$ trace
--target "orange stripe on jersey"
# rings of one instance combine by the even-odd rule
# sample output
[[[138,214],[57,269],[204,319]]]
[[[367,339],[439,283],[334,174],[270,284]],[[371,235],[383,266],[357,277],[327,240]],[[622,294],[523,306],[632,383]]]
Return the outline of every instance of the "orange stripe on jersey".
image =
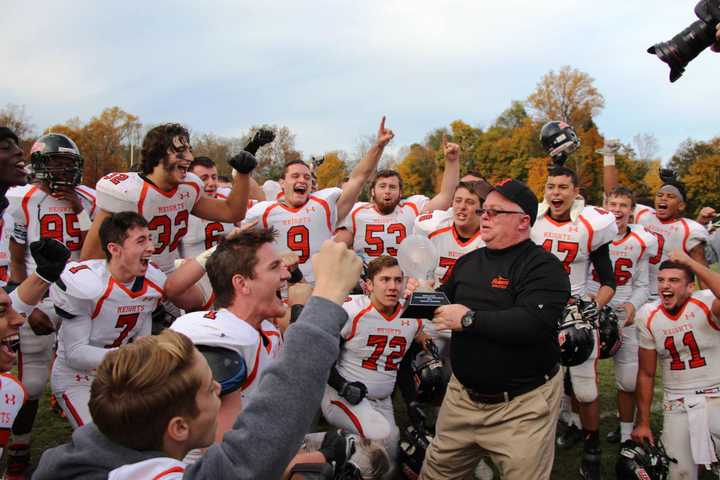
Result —
[[[402,207],[407,206],[409,206],[414,212],[416,217],[417,216],[419,215],[419,210],[417,206],[412,202],[405,202],[399,205]]]
[[[267,229],[268,227],[268,220],[269,215],[274,208],[279,206],[283,208],[283,205],[279,203],[275,203],[266,208],[266,209],[262,216],[262,220],[264,228]]]
[[[255,357],[255,360],[252,372],[250,374],[246,379],[241,386],[241,389],[244,390],[250,386],[256,377],[259,363],[259,359],[261,348],[263,344],[262,339],[258,338],[258,344]]]
[[[138,201],[138,214],[143,217],[143,207],[144,203],[147,193],[149,183],[145,181],[143,181],[143,186],[142,186]]]
[[[216,298],[215,292],[213,291],[210,296],[206,304],[202,306],[201,310],[210,310]]]
[[[378,310],[375,310],[387,321],[391,321],[395,319],[399,314],[402,308],[401,307],[400,303],[398,303],[395,309],[390,315],[386,315]]]
[[[464,242],[458,237],[456,229],[453,226],[452,231],[453,237],[457,245],[461,247],[464,247],[468,245],[472,242],[477,239],[481,232],[480,229],[471,237],[465,242]]]
[[[156,284],[150,280],[146,278],[145,279],[145,283],[144,288],[145,290],[147,286],[154,288],[156,290],[164,297],[164,290]]]
[[[683,236],[682,247],[684,252],[689,255],[690,252],[687,249],[686,245],[689,238],[690,233],[689,226],[685,220],[686,219],[680,219],[681,225],[683,226],[684,232]]]
[[[196,198],[200,196],[200,188],[196,183],[192,182],[183,182],[180,184],[184,185],[188,185],[192,187],[196,192]]]
[[[152,480],[160,480],[164,477],[172,473],[183,473],[185,472],[185,468],[180,466],[176,466],[168,469],[162,472],[155,476]]]
[[[28,227],[29,223],[29,217],[30,217],[28,208],[28,204],[33,194],[39,189],[37,185],[34,185],[24,196],[21,204],[22,208],[25,218],[25,223]]]
[[[652,321],[657,313],[661,310],[662,305],[660,305],[657,307],[651,312],[646,321],[646,327],[650,334],[654,336],[651,329],[651,325]]]
[[[75,192],[79,194],[84,197],[91,202],[91,208],[90,215],[93,215],[95,211],[96,207],[96,198],[93,194],[88,191],[84,190],[80,185],[79,187],[76,187]]]
[[[103,303],[108,298],[112,291],[114,281],[111,276],[108,280],[107,286],[105,291],[96,305],[91,316],[91,319],[94,319],[99,313]]]
[[[428,238],[431,239],[441,234],[450,230],[454,230],[452,226],[447,226],[449,227],[444,227],[433,232],[429,234]]]
[[[581,215],[577,218],[584,224],[588,231],[588,241],[587,243],[588,253],[592,252],[592,241],[594,232],[590,223]]]
[[[321,198],[310,195],[310,200],[314,200],[322,206],[324,210],[326,219],[326,223],[328,231],[332,233],[333,229],[331,222],[331,213],[330,208],[327,202]]]
[[[694,304],[701,308],[706,316],[710,327],[717,331],[720,331],[720,327],[712,320],[712,314],[711,310],[707,306],[707,305],[700,301],[696,299],[691,297],[688,301]]]
[[[639,223],[639,221],[640,217],[647,213],[651,211],[650,209],[644,209],[639,212],[638,213],[635,219],[635,223]]]
[[[64,394],[63,392],[62,397],[67,407],[74,419],[78,425],[79,426],[83,426],[84,424],[81,418],[65,393]]]
[[[24,396],[24,401],[28,401],[28,395],[24,385],[23,385],[21,381],[17,379],[14,375],[7,373],[0,373],[0,376],[7,378],[15,383],[20,386],[23,392]]]
[[[352,326],[350,334],[345,340],[349,340],[353,338],[357,332],[358,324],[361,318],[369,311],[373,308],[371,304],[366,307],[356,314],[352,321]]]
[[[555,226],[560,227],[570,222],[572,220],[560,221],[554,220],[550,215],[548,212],[545,216],[545,219]]]
[[[355,234],[357,230],[356,221],[356,217],[359,213],[361,211],[365,209],[373,208],[373,206],[371,205],[364,205],[366,206],[362,206],[353,212],[352,211],[351,218],[352,222],[353,234]]]
[[[8,444],[11,432],[11,428],[0,428],[0,448],[5,448]]]
[[[359,420],[350,409],[350,408],[340,401],[332,400],[330,403],[337,406],[339,408],[348,416],[360,435],[365,436],[363,431],[362,426]]]

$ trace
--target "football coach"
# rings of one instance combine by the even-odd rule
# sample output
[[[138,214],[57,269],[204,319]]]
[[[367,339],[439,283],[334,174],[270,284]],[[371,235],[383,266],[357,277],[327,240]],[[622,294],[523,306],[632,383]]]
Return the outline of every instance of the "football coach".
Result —
[[[420,479],[464,479],[474,468],[483,453],[487,453],[500,469],[502,478],[512,480],[532,478],[549,480],[554,457],[556,424],[558,419],[563,376],[559,372],[559,348],[557,338],[557,323],[570,295],[569,279],[558,259],[530,240],[530,229],[536,218],[538,206],[537,198],[525,184],[513,179],[507,179],[494,186],[481,208],[481,235],[487,246],[465,255],[458,260],[448,281],[442,288],[452,304],[437,308],[433,321],[437,329],[452,329],[451,349],[452,377],[437,420],[435,436],[427,452]]]

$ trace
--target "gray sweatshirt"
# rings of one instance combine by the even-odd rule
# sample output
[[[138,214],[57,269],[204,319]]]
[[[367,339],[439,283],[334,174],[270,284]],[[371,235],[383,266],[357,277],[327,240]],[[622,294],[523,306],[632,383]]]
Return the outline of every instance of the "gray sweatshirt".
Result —
[[[312,297],[299,318],[285,333],[283,353],[264,372],[260,384],[236,421],[232,430],[226,433],[221,444],[212,445],[198,462],[188,467],[184,479],[278,479],[300,447],[320,404],[331,367],[339,355],[339,331],[347,320],[347,314],[340,306],[322,298]],[[71,442],[45,451],[33,476],[33,480],[94,479],[106,479],[110,471],[120,466],[167,455],[162,452],[136,451],[121,446],[109,440],[91,423],[74,431]]]

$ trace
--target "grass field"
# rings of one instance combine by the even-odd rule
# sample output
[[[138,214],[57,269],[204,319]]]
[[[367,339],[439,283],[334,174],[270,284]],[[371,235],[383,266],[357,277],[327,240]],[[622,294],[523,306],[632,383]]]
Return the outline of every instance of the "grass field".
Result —
[[[615,413],[615,387],[612,361],[603,359],[600,363],[599,369],[601,377],[600,390],[600,399],[601,421],[600,433],[603,456],[603,468],[604,478],[615,478],[614,467],[619,448],[617,444],[610,444],[604,439],[607,433],[616,428],[617,424]],[[67,441],[71,434],[71,429],[66,421],[50,410],[48,393],[41,404],[35,427],[32,453],[34,463],[38,460],[41,454],[45,449],[58,445]],[[580,444],[571,450],[557,451],[554,465],[552,478],[559,480],[579,478],[578,470],[582,453],[582,446]],[[653,428],[656,433],[660,430],[662,420],[659,400],[662,395],[659,379],[656,383],[655,402],[653,408]],[[405,416],[399,404],[397,414],[399,423],[402,424]],[[714,477],[705,473],[699,478],[708,480]]]

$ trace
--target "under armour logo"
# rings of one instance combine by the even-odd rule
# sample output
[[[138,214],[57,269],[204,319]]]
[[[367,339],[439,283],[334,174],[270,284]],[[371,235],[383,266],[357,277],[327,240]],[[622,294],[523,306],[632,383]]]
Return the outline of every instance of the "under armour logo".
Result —
[[[16,403],[16,396],[13,394],[6,394],[4,395],[5,399],[5,403],[8,405],[15,405]]]
[[[77,382],[81,382],[82,380],[89,381],[89,376],[85,375],[77,374],[75,374],[75,379]]]
[[[404,326],[410,326],[410,320],[404,319],[401,320],[401,325]]]
[[[190,198],[190,193],[188,192],[181,192],[179,195],[179,196],[181,200],[183,199]]]

